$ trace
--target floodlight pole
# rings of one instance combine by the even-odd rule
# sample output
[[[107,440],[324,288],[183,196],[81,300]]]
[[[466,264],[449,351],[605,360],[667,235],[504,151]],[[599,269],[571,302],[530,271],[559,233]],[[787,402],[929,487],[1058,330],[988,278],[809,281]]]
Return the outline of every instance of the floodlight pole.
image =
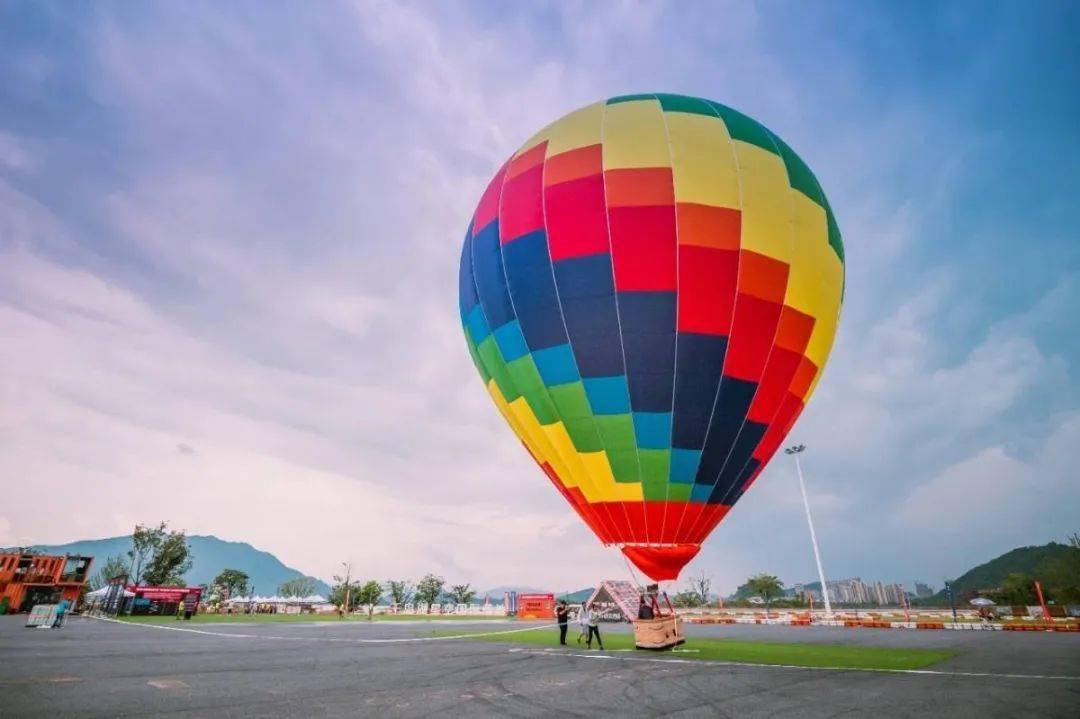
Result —
[[[798,455],[805,450],[805,445],[797,445],[784,450],[794,458],[811,539],[825,607],[827,619],[832,619],[831,603],[829,596],[814,527],[809,506],[801,465]]]

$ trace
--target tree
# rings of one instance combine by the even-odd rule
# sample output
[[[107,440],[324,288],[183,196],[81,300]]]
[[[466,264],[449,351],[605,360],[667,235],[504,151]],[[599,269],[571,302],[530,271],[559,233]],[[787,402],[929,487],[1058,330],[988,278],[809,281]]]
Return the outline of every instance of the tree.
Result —
[[[693,608],[701,606],[701,601],[700,594],[694,590],[685,590],[679,592],[672,597],[672,602],[674,606],[681,608]]]
[[[302,598],[314,594],[316,585],[314,578],[303,576],[288,580],[280,585],[277,590],[281,596]]]
[[[469,604],[475,598],[477,591],[471,588],[470,584],[467,583],[462,585],[452,585],[449,595],[456,604]]]
[[[127,574],[129,568],[129,564],[121,555],[116,555],[108,557],[98,571],[91,579],[89,583],[91,589],[95,591],[105,586],[109,580],[115,577]]]
[[[994,600],[1000,604],[1011,605],[1033,605],[1038,601],[1034,588],[1032,579],[1026,574],[1019,572],[1015,572],[1007,575],[1002,582],[1001,589],[994,596]]]
[[[421,579],[418,583],[415,592],[415,597],[417,601],[427,605],[427,613],[431,612],[431,605],[435,603],[440,597],[445,581],[443,577],[433,574],[428,574]]]
[[[221,571],[210,584],[215,589],[218,596],[222,599],[244,596],[248,593],[248,586],[250,578],[248,574],[240,570],[227,568]]]
[[[707,605],[709,601],[709,596],[711,585],[711,580],[704,575],[696,577],[691,577],[689,580],[691,586],[690,590],[696,593],[699,598],[701,606]]]
[[[184,531],[172,531],[164,535],[164,531],[152,557],[146,567],[143,577],[148,584],[160,586],[184,586],[183,575],[192,567],[192,560]],[[163,531],[165,525],[161,524]]]
[[[414,587],[406,580],[388,580],[386,583],[386,592],[390,597],[392,603],[395,607],[399,607],[409,602],[413,595]]]
[[[331,603],[338,606],[342,613],[349,613],[356,604],[356,594],[357,588],[356,583],[346,582],[340,577],[335,576],[334,579],[336,583],[331,589],[328,599]]]
[[[1055,602],[1061,604],[1069,604],[1080,603],[1080,535],[1071,535],[1069,539],[1069,547],[1063,555],[1059,557],[1045,559],[1036,566],[1034,574],[1041,582],[1048,595],[1052,597]]]
[[[374,580],[370,580],[365,583],[361,584],[357,582],[353,590],[353,598],[356,605],[368,607],[368,620],[371,621],[375,606],[382,596],[383,590],[379,582]]]
[[[163,520],[157,528],[137,524],[132,535],[132,549],[127,552],[131,569],[130,576],[133,583],[137,586],[143,578],[143,568],[152,558],[166,536],[167,530],[167,524]]]
[[[759,573],[748,580],[747,585],[751,592],[763,598],[767,608],[772,598],[782,593],[783,586],[777,576],[764,573]]]

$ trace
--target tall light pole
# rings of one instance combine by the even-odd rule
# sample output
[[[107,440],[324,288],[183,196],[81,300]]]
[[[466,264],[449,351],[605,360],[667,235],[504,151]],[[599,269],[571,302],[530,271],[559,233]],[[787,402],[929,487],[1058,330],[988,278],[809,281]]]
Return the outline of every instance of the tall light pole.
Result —
[[[785,449],[786,454],[793,456],[796,465],[798,478],[810,534],[826,612],[826,618],[832,619],[831,605],[817,541],[808,501],[801,465],[798,455],[806,450],[805,445],[796,445]]]

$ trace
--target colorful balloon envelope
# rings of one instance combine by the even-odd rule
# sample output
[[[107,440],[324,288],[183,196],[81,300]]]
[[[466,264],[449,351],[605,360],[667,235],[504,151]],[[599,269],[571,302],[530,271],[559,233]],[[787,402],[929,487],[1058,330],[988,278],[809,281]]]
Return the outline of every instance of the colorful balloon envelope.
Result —
[[[497,409],[550,480],[603,543],[616,546],[653,581],[674,579],[778,450],[815,388],[833,343],[843,294],[844,258],[840,233],[822,189],[807,165],[776,135],[749,117],[716,102],[678,95],[650,94],[617,97],[574,111],[535,134],[500,168],[480,199],[465,237],[460,269],[460,309],[469,351]]]

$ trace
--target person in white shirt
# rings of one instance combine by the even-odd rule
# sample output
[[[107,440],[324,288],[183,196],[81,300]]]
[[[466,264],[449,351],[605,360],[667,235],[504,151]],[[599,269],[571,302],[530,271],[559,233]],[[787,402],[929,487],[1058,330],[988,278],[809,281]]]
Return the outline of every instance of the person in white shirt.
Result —
[[[583,629],[583,633],[587,633],[586,637],[587,647],[591,649],[592,640],[595,635],[600,650],[603,650],[602,641],[598,627],[599,616],[593,609],[591,604],[587,604],[583,608],[579,621],[581,622]]]

